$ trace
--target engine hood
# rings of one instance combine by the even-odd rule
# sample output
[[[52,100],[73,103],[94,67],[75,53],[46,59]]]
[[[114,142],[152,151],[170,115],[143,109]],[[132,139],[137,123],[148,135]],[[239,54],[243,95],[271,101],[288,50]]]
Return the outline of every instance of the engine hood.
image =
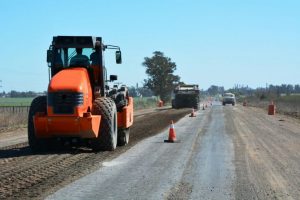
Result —
[[[52,78],[49,84],[48,89],[49,92],[65,91],[80,92],[84,92],[88,91],[88,88],[90,88],[90,82],[88,74],[87,69],[83,68],[72,68],[70,69],[66,69],[62,70],[59,72],[54,76]]]

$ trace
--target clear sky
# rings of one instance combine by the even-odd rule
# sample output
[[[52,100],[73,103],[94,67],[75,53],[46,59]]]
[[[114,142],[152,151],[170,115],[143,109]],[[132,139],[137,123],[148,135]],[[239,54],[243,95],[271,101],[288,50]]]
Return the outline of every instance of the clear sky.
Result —
[[[230,88],[237,84],[247,85],[254,88],[271,84],[280,84],[285,83],[300,84],[300,0],[280,0],[208,0],[204,1],[198,0],[134,0],[118,1],[96,0],[69,1],[65,0],[25,0],[0,0],[0,7],[0,79],[3,86],[0,90],[37,91],[47,91],[48,79],[48,70],[46,60],[46,52],[54,35],[83,35],[102,36],[106,44],[120,45],[122,51],[123,65],[115,65],[114,52],[107,52],[105,57],[108,74],[117,74],[120,82],[130,86],[141,85],[142,81],[146,78],[145,69],[141,64],[145,57],[150,57],[154,51],[161,51],[178,65],[175,74],[181,76],[181,80],[187,83],[198,83],[202,89],[206,89],[213,84]]]

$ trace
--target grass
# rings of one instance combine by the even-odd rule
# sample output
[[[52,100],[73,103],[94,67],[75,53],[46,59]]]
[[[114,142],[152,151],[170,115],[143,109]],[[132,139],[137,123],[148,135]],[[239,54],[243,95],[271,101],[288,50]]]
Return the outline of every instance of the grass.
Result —
[[[26,112],[15,114],[14,114],[7,112],[3,112],[5,113],[0,113],[0,132],[5,131],[5,130],[13,128],[26,127],[27,123],[28,113]]]
[[[31,102],[32,102],[33,98],[0,98],[0,106],[30,106]]]
[[[245,99],[247,99],[249,101],[253,101],[258,102],[256,101],[267,102],[273,101],[276,102],[287,103],[291,103],[300,104],[300,95],[292,95],[288,96],[272,97],[268,97],[268,96],[262,99],[260,99],[257,97],[253,96],[240,98],[239,101],[241,102]]]
[[[300,95],[290,95],[290,96],[270,97],[268,97],[261,99],[258,98],[253,96],[252,97],[248,97],[241,99],[240,100],[241,103],[245,98],[247,100],[248,104],[248,105],[262,108],[267,109],[271,101],[273,101],[276,107],[276,112],[287,115],[292,116],[298,118],[300,118]]]
[[[297,103],[299,103],[300,105],[300,95],[291,95],[289,96],[282,96],[276,99],[277,101],[282,102]]]
[[[157,107],[158,99],[155,97],[146,97],[142,98],[136,97],[134,99],[134,108],[135,110],[142,109]]]
[[[30,106],[31,103],[34,98],[0,98],[0,106]],[[142,109],[156,107],[158,101],[156,97],[142,97],[144,98],[135,97],[134,100],[134,108],[137,109]]]
[[[13,128],[23,127],[26,126],[27,122],[28,114],[26,111],[22,111],[14,113],[13,113],[8,110],[2,110],[2,111],[0,114],[0,132]],[[3,106],[30,106],[31,102],[32,102],[33,98],[0,98],[0,107]]]

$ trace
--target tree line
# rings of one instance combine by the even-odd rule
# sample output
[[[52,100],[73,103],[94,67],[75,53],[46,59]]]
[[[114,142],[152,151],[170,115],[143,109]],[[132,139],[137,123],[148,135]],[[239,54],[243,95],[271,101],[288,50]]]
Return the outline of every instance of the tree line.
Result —
[[[4,90],[1,94],[0,92],[0,97],[4,97],[19,98],[26,98],[35,97],[41,95],[45,95],[46,93],[47,92],[40,93],[42,92],[27,91],[25,92],[12,90],[9,92],[5,92]]]
[[[225,90],[223,86],[217,86],[213,85],[209,87],[206,91],[202,91],[207,95],[214,96],[218,94],[223,94],[226,92],[230,92],[235,94],[238,96],[254,96],[260,99],[263,99],[269,97],[279,97],[284,95],[285,96],[289,96],[293,94],[300,94],[300,85],[298,84],[293,85],[291,84],[287,84],[275,85],[271,84],[266,86],[267,87],[259,87],[254,89],[247,86],[239,85],[237,84],[232,88]]]

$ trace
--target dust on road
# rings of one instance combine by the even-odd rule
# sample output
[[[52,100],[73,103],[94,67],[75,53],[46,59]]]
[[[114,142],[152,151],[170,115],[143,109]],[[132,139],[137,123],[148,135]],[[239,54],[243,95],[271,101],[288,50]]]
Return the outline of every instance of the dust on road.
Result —
[[[101,167],[101,163],[116,157],[129,149],[141,140],[157,133],[168,126],[170,120],[176,121],[185,115],[191,110],[187,109],[179,110],[167,109],[162,109],[158,111],[149,113],[135,119],[135,122],[131,130],[131,136],[129,145],[117,148],[114,152],[104,152],[94,153],[85,148],[75,149],[69,149],[61,151],[42,154],[31,154],[27,142],[7,147],[0,148],[0,199],[6,199],[10,198],[15,199],[41,199],[65,185]]]

